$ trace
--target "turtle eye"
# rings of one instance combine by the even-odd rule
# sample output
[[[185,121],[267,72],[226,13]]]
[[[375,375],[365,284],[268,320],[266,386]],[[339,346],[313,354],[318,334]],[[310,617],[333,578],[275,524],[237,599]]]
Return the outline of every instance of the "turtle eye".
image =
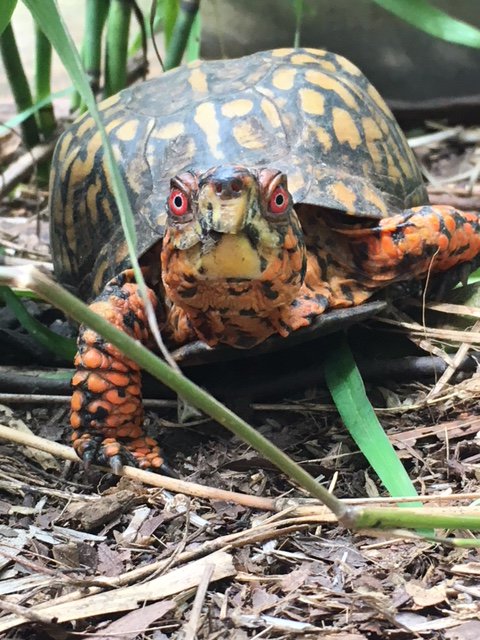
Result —
[[[168,199],[168,206],[171,214],[176,217],[182,217],[187,213],[189,204],[188,199],[185,193],[179,189],[175,187],[171,192]]]
[[[270,197],[269,205],[269,209],[271,213],[278,215],[284,213],[288,207],[289,201],[289,195],[286,189],[282,186],[277,186],[273,192]]]

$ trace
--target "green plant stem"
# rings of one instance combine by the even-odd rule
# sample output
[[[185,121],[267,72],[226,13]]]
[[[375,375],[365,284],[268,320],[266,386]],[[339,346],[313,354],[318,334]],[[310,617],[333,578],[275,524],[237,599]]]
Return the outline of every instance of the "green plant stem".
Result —
[[[51,70],[52,48],[49,41],[41,30],[35,25],[36,54],[35,63],[35,99],[36,103],[44,100],[51,95]],[[38,111],[38,117],[41,131],[44,139],[48,139],[54,131],[56,126],[52,102],[46,102]]]
[[[102,46],[102,35],[107,17],[109,12],[110,0],[86,0],[86,23],[88,27],[85,31],[83,46],[83,60],[86,72],[88,76],[91,88],[96,94],[99,90],[101,68]]]
[[[164,65],[166,70],[172,69],[180,64],[185,51],[192,27],[199,8],[200,0],[183,0],[180,5],[179,11],[167,50]]]
[[[464,529],[474,531],[480,530],[480,519],[478,513],[466,514],[425,514],[419,509],[397,509],[369,508],[359,508],[355,510],[354,523],[356,528],[370,529],[400,527],[414,529],[420,526],[425,528],[460,529]]]
[[[15,101],[18,113],[33,106],[32,96],[19,54],[12,25],[8,24],[0,37],[0,49],[4,66]],[[25,144],[29,149],[39,143],[39,134],[37,124],[33,115],[21,123],[22,136]]]
[[[110,96],[116,93],[126,86],[127,77],[128,36],[129,32],[131,9],[129,0],[111,0],[108,16],[107,31],[104,98]]]
[[[320,500],[340,519],[351,509],[323,488],[315,479],[292,460],[282,451],[208,393],[174,370],[149,350],[131,337],[119,331],[106,320],[93,312],[83,303],[44,274],[32,267],[21,269],[9,269],[9,273],[19,273],[17,284],[30,289],[80,323],[84,323],[103,336],[115,346],[131,357],[145,370],[178,393],[178,395],[210,416],[220,424],[261,452],[269,460],[312,495]],[[0,278],[5,272],[4,267],[0,272]]]

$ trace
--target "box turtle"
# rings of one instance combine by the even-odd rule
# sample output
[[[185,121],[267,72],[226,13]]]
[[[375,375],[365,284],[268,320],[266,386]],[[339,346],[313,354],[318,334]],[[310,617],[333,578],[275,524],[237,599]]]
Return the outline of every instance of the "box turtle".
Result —
[[[232,60],[198,62],[167,72],[163,76],[125,90],[101,103],[100,108],[134,210],[139,254],[163,334],[172,346],[199,340],[211,346],[223,343],[238,348],[251,348],[275,334],[284,337],[310,324],[326,311],[360,305],[376,291],[398,281],[417,279],[472,261],[480,252],[479,216],[444,206],[430,206],[418,167],[404,137],[386,104],[359,69],[343,57],[315,49],[279,49]],[[57,277],[90,302],[94,310],[143,343],[152,343],[143,304],[133,277],[99,133],[90,115],[83,115],[61,136],[55,152],[51,181],[52,248]],[[163,461],[157,443],[144,435],[140,372],[137,365],[85,326],[79,333],[71,408],[74,449],[87,462],[109,463],[115,469],[126,462],[154,470],[162,469]]]

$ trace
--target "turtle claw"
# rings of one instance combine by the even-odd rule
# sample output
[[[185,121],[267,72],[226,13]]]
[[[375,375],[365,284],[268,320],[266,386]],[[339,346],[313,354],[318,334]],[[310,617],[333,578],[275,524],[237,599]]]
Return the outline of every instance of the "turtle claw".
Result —
[[[159,446],[152,438],[143,438],[124,444],[113,438],[106,438],[102,440],[86,435],[74,442],[75,450],[87,468],[93,465],[109,467],[114,474],[120,474],[124,466],[130,466],[178,478],[177,474],[173,471],[165,461]]]

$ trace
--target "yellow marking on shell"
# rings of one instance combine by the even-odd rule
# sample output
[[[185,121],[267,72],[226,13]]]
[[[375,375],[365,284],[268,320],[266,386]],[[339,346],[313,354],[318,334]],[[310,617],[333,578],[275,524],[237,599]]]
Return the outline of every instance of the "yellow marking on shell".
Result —
[[[378,91],[377,91],[373,85],[369,85],[367,90],[368,94],[379,108],[383,111],[384,114],[391,118],[392,116],[390,109],[388,107]]]
[[[193,90],[193,91],[204,94],[208,92],[207,78],[205,73],[201,69],[197,67],[192,69],[190,74],[188,78],[189,83]]]
[[[376,119],[376,121],[378,125],[386,137],[387,136],[388,136],[390,132],[390,128],[388,120],[382,117],[380,117]]]
[[[65,156],[67,152],[69,146],[73,138],[73,134],[71,131],[67,131],[62,137],[58,151],[58,155],[57,157],[65,163]],[[61,173],[64,175],[64,172]]]
[[[106,217],[109,222],[113,222],[113,214],[108,199],[104,198],[102,202],[103,210]]]
[[[307,81],[328,91],[334,91],[351,109],[359,109],[358,104],[352,94],[348,91],[346,87],[335,78],[324,73],[323,72],[309,69],[305,72],[305,77]]]
[[[128,247],[126,243],[127,242],[122,242],[117,249],[115,253],[115,262],[116,264],[120,264],[128,255]]]
[[[109,265],[109,263],[106,259],[102,261],[97,261],[96,272],[92,287],[92,293],[97,296],[102,290],[105,284],[105,272]]]
[[[332,62],[328,60],[319,60],[318,63],[325,71],[332,72],[337,72],[338,70],[335,64]]]
[[[308,47],[304,48],[304,51],[308,53],[322,57],[324,57],[325,56],[327,52],[323,49],[311,48]]]
[[[124,123],[125,121],[123,117],[119,117],[117,118],[112,120],[106,124],[105,125],[105,129],[107,133],[109,133],[114,129]]]
[[[96,199],[101,187],[101,183],[97,176],[95,184],[90,184],[88,188],[86,197],[87,209],[89,213],[89,217],[92,223],[92,224],[96,225],[98,221],[98,213]]]
[[[274,87],[280,90],[289,90],[293,87],[296,74],[296,70],[291,68],[280,68],[273,73],[272,79],[272,83]]]
[[[120,94],[118,93],[102,101],[98,106],[99,108],[102,112],[108,109],[117,103],[120,99]]]
[[[292,55],[291,59],[291,63],[296,65],[311,64],[311,63],[318,64],[318,60],[315,58],[309,55],[305,54],[301,53],[303,54],[296,54]]]
[[[362,124],[365,136],[365,140],[368,142],[370,140],[374,141],[383,138],[383,134],[380,128],[374,120],[370,117],[363,117],[362,120]]]
[[[64,227],[64,231],[67,242],[66,243],[69,248],[75,253],[75,249],[77,240],[77,234],[76,230],[74,226],[73,213],[73,204],[71,200],[72,199],[68,199],[65,205],[64,210],[63,223]]]
[[[185,125],[181,122],[170,122],[170,123],[160,128],[153,131],[152,136],[153,138],[160,139],[169,140],[184,134],[185,130]]]
[[[401,173],[399,169],[395,163],[391,153],[387,151],[385,151],[385,155],[387,162],[387,172],[389,176],[395,179],[400,179],[401,177]]]
[[[238,99],[222,104],[221,111],[224,116],[230,118],[243,116],[247,114],[252,110],[254,105],[252,101],[248,99]]]
[[[66,178],[66,174],[69,168],[71,168],[69,182],[70,188],[83,183],[86,176],[90,174],[94,163],[95,156],[102,143],[100,132],[96,131],[87,144],[85,157],[85,161],[81,160],[78,155],[79,151],[78,147],[74,147],[68,154],[64,161],[61,176],[62,181]]]
[[[116,137],[120,140],[124,142],[128,142],[133,140],[137,134],[139,124],[138,120],[131,119],[125,122],[116,132]]]
[[[348,72],[349,74],[358,76],[362,74],[361,70],[355,65],[346,58],[342,56],[335,56],[336,61],[340,66],[344,70]]]
[[[302,88],[299,92],[302,110],[308,114],[317,115],[323,115],[324,111],[324,96],[319,92],[312,89]]]
[[[318,141],[325,151],[327,152],[331,149],[332,145],[332,138],[329,132],[324,128],[320,126],[315,126],[315,133]]]
[[[339,203],[343,204],[347,212],[351,213],[355,212],[355,204],[356,196],[353,190],[352,190],[341,182],[336,182],[336,183],[329,185],[328,189],[330,193]]]
[[[363,194],[365,199],[369,202],[377,209],[381,212],[382,215],[386,217],[388,214],[387,206],[384,200],[380,197],[378,193],[373,190],[369,187],[365,185],[363,189]]]
[[[136,195],[140,194],[144,188],[144,176],[146,164],[145,159],[143,154],[136,154],[131,161],[128,167],[128,170],[125,176],[129,186]]]
[[[201,259],[201,265],[204,270],[202,276],[208,278],[244,278],[251,279],[260,277],[261,273],[260,257],[257,251],[252,247],[251,243],[245,235],[230,235],[228,234],[221,237],[214,250],[203,255]]]
[[[350,113],[344,109],[335,106],[332,110],[332,122],[335,135],[340,143],[348,143],[352,149],[356,149],[361,143],[361,136]]]
[[[220,130],[218,121],[216,116],[214,103],[206,102],[199,105],[196,109],[194,119],[206,137],[208,145],[212,154],[216,158],[222,158],[223,155],[218,148],[220,141]]]
[[[398,163],[402,172],[406,178],[413,178],[414,172],[412,163],[407,162],[407,161],[403,155],[399,155],[398,157],[397,155]]]
[[[284,57],[291,54],[294,50],[295,49],[289,48],[278,48],[280,49],[273,50],[271,53],[272,57]]]
[[[263,130],[255,130],[250,121],[243,121],[245,122],[240,122],[233,127],[233,136],[239,145],[247,149],[259,149],[265,147],[266,143]]]
[[[76,133],[77,138],[81,139],[85,134],[88,131],[94,127],[95,123],[94,119],[87,114],[87,117],[84,117],[83,122],[81,120],[77,122],[78,127]]]
[[[281,121],[277,110],[274,104],[269,100],[263,97],[260,104],[262,110],[272,127],[277,128],[281,126]]]
[[[366,143],[369,154],[376,170],[379,173],[383,172],[382,156],[382,152],[378,145],[373,141],[367,139]],[[370,168],[366,172],[364,169],[364,174],[367,175]]]
[[[297,167],[294,171],[289,171],[288,176],[288,189],[291,194],[295,194],[302,189],[305,185],[305,181],[302,172]]]

